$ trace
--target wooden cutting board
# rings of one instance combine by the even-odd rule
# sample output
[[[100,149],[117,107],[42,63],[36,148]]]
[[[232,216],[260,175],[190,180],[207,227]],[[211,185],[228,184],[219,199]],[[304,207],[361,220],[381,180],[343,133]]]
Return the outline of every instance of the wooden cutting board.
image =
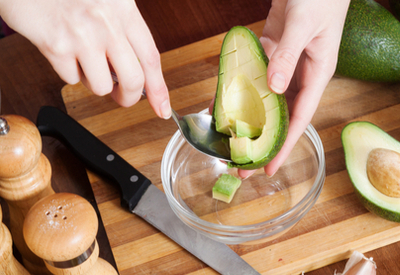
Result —
[[[354,250],[365,252],[400,240],[400,225],[384,220],[368,212],[357,200],[346,170],[343,150],[340,137],[341,131],[348,122],[356,120],[365,120],[374,123],[396,138],[400,140],[400,84],[371,83],[343,78],[334,77],[326,89],[312,122],[321,137],[325,151],[327,179],[318,201],[308,214],[292,229],[277,239],[254,245],[232,245],[231,248],[262,274],[299,274],[348,258]],[[172,120],[167,121],[157,118],[146,100],[142,100],[132,107],[126,108],[119,107],[109,96],[101,97],[93,96],[81,83],[73,86],[67,84],[62,91],[62,96],[69,114],[151,180],[153,184],[162,189],[160,174],[161,159],[166,145],[177,128]],[[115,188],[89,171],[89,177],[101,215],[120,274],[216,274],[216,272],[194,257],[143,220],[120,207],[119,194]],[[161,56],[166,81],[169,88],[172,106],[181,114],[197,112],[207,108],[214,95],[217,82],[218,56],[225,33],[211,38],[164,53]],[[260,37],[264,21],[247,26]]]

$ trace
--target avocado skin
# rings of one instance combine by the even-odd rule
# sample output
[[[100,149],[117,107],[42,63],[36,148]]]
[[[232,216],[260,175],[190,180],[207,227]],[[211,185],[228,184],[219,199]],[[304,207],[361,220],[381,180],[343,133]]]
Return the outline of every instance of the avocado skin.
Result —
[[[242,164],[237,164],[234,162],[229,162],[228,165],[229,168],[239,168],[245,170],[253,170],[258,169],[266,165],[278,154],[282,147],[285,141],[288,132],[289,120],[289,113],[287,104],[285,96],[282,94],[277,95],[279,104],[281,110],[280,115],[280,123],[277,141],[274,145],[274,147],[269,154],[262,159],[254,163]]]
[[[285,95],[283,94],[276,94],[279,103],[280,113],[280,123],[279,130],[277,136],[277,141],[274,145],[274,148],[262,159],[258,161],[245,164],[238,164],[234,162],[228,162],[228,168],[239,168],[245,170],[255,170],[263,167],[269,163],[279,152],[283,145],[286,139],[288,131],[289,121],[289,112]],[[238,28],[245,29],[250,33],[257,45],[261,54],[261,58],[265,63],[268,67],[269,60],[259,39],[254,32],[247,28],[243,26],[234,26],[229,32],[234,30]],[[215,120],[216,112],[215,106],[214,106],[212,114],[213,119]],[[217,87],[221,86],[220,85],[220,78],[218,77]],[[224,45],[227,36],[225,36],[224,40],[222,45]],[[222,64],[222,58],[220,55],[220,64]],[[222,69],[220,66],[219,71],[219,75]],[[220,96],[217,91],[216,97]]]
[[[400,81],[400,22],[387,10],[384,7],[372,0],[352,0],[350,3],[344,27],[340,46],[336,71],[337,75],[368,81],[387,82],[393,82]]]
[[[387,220],[395,222],[400,222],[400,217],[399,213],[396,212],[388,209],[382,209],[382,207],[370,201],[363,196],[358,189],[357,190],[356,188],[355,193],[358,199],[365,208],[372,213],[373,213],[378,216]]]

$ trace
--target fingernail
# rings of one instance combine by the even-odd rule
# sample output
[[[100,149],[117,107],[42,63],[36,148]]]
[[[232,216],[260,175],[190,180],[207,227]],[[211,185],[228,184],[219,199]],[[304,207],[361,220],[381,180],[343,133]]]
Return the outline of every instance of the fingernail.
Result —
[[[274,73],[271,78],[270,88],[275,92],[278,93],[282,93],[284,92],[285,84],[285,79],[284,75],[283,75],[279,73]]]
[[[275,175],[276,171],[273,171],[272,173],[268,173],[266,170],[265,172],[266,176],[269,178],[271,178]],[[272,171],[268,171],[270,172]]]
[[[251,176],[257,171],[253,170],[246,170],[245,172],[239,170],[238,172],[239,176],[242,180],[245,180]],[[243,172],[245,175],[243,178]]]
[[[171,116],[171,109],[169,99],[166,99],[160,106],[160,110],[161,114],[164,119],[169,119]]]
[[[248,175],[245,177],[241,179],[244,180],[245,180],[249,178],[252,174]]]

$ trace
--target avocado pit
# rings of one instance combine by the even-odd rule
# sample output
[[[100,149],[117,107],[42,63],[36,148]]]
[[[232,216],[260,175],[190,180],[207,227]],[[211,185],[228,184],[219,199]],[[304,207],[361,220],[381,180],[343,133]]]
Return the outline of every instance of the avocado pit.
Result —
[[[400,154],[393,150],[381,148],[375,148],[369,153],[367,161],[367,172],[369,180],[374,187],[380,192],[390,197],[400,198]]]

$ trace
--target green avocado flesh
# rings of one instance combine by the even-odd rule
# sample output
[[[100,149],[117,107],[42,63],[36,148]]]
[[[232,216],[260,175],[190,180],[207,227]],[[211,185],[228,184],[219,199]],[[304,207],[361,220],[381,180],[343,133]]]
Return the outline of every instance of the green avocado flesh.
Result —
[[[250,139],[246,137],[241,137],[243,138],[230,138],[229,143],[229,145],[231,149],[231,157],[233,161],[234,159],[236,163],[248,163],[252,161],[253,160],[249,157],[252,156],[252,146],[251,139]]]
[[[231,29],[226,35],[221,49],[218,82],[213,113],[217,131],[232,136],[230,140],[231,158],[233,162],[228,163],[230,167],[237,167],[243,169],[255,169],[265,166],[280,150],[286,138],[288,127],[288,111],[285,96],[276,94],[269,89],[267,81],[267,72],[268,60],[260,42],[253,32],[245,27],[239,26]]]
[[[235,132],[237,137],[243,137],[254,138],[260,136],[262,132],[262,128],[256,127],[245,122],[240,120],[236,120],[235,127],[236,127],[234,132]]]
[[[215,184],[212,190],[213,198],[216,199],[229,203],[231,202],[237,189],[239,188],[241,184],[241,180],[229,174],[222,174]]]
[[[391,13],[378,3],[373,0],[351,0],[344,26],[339,52],[336,74],[339,75],[362,80],[370,81],[393,82],[400,81],[400,60],[399,56],[400,48],[400,22]]]
[[[394,151],[400,153],[400,143],[380,128],[373,124],[368,122],[352,122],[344,127],[341,137],[345,155],[346,167],[351,181],[355,189],[355,192],[362,203],[369,211],[381,217],[391,221],[400,222],[400,198],[396,198],[385,195],[376,189],[369,180],[367,172],[367,162],[369,153],[374,149],[378,148],[389,149]]]

